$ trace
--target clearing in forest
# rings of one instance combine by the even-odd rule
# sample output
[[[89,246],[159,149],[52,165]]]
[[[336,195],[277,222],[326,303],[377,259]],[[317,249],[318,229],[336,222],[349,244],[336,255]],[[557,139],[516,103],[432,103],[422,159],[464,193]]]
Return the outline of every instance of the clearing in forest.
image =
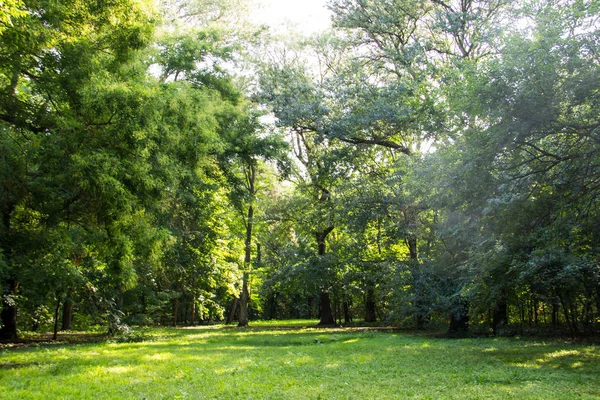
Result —
[[[303,328],[297,325],[258,323],[247,329],[219,326],[211,326],[180,329],[152,329],[132,338],[133,342],[109,341],[105,342],[53,345],[47,344],[0,350],[0,398],[5,399],[43,399],[48,398],[91,399],[234,399],[402,399],[406,398],[459,399],[507,398],[522,399],[600,398],[600,353],[597,346],[587,343],[510,338],[470,339],[451,340],[392,331]]]

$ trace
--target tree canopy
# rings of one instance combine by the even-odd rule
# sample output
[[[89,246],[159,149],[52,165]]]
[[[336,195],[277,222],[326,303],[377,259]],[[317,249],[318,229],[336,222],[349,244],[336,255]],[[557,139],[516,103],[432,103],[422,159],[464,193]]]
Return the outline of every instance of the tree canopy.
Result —
[[[310,37],[277,38],[250,23],[246,1],[117,1],[109,2],[8,0],[0,12],[0,230],[1,338],[14,340],[22,330],[84,328],[99,324],[114,334],[133,325],[178,325],[237,319],[242,327],[255,318],[319,318],[321,326],[360,320],[420,329],[445,323],[453,336],[475,329],[487,334],[565,330],[572,335],[598,334],[600,310],[600,57],[600,2],[572,0],[445,0],[329,0],[333,29]]]

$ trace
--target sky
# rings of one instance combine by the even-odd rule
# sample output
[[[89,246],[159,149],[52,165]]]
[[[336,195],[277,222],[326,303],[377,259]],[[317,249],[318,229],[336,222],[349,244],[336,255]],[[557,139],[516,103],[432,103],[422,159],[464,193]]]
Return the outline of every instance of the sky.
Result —
[[[255,22],[271,26],[275,32],[283,32],[289,29],[290,25],[300,32],[309,35],[325,29],[330,25],[329,21],[330,13],[326,6],[326,0],[255,0],[258,4],[253,13],[253,18]]]

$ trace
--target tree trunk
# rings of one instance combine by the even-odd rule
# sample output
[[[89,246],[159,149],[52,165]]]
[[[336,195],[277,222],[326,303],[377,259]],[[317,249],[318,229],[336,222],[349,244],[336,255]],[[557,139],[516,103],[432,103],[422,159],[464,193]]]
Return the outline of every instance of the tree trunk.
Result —
[[[248,326],[249,315],[248,314],[248,307],[250,298],[249,291],[249,276],[251,268],[251,246],[252,242],[253,214],[254,212],[252,204],[248,208],[246,229],[245,252],[244,266],[245,270],[243,274],[242,289],[240,297],[240,310],[238,322],[238,327],[243,327]]]
[[[350,310],[350,301],[347,299],[345,299],[343,303],[344,322],[347,324],[352,322],[352,316]]]
[[[418,313],[416,316],[416,327],[419,331],[420,330],[424,329],[427,322],[427,318],[421,313]],[[423,305],[421,301],[417,301],[417,306],[418,308]]]
[[[13,298],[3,297],[2,311],[0,315],[2,326],[0,329],[0,340],[15,340],[18,338],[17,331],[17,305]],[[8,279],[9,295],[13,296],[16,295],[19,284],[13,279]]]
[[[178,320],[179,304],[179,296],[178,296],[174,298],[173,310],[172,325],[173,327],[177,327]]]
[[[59,313],[61,305],[61,301],[59,296],[57,296],[57,302],[54,315],[54,321],[53,336],[53,340],[57,340],[59,321]]]
[[[408,246],[409,252],[409,256],[411,260],[416,260],[418,259],[418,255],[417,240],[416,236],[410,235],[406,240]]]
[[[62,325],[61,330],[65,331],[66,330],[71,330],[72,328],[72,320],[73,312],[72,314],[73,307],[73,303],[72,301],[68,296],[63,305],[62,321]]]
[[[462,337],[468,335],[469,323],[468,308],[468,304],[464,304],[461,308],[459,312],[451,314],[451,318],[449,327],[448,331],[448,335],[452,337]]]
[[[0,313],[0,340],[15,340],[18,338],[17,331],[17,312],[16,295],[18,290],[19,284],[16,279],[10,278],[5,282],[8,288],[8,293],[2,293],[0,285],[0,295],[2,299],[2,310]],[[6,263],[10,268],[11,262],[10,263],[11,244],[10,233],[12,212],[17,203],[9,202],[4,210],[2,210],[2,223],[5,227],[0,227],[0,250],[3,254]]]
[[[254,210],[252,201],[255,194],[255,186],[256,170],[254,165],[250,165],[247,176],[247,184],[248,192],[251,198],[247,213],[245,249],[244,268],[242,287],[242,292],[240,296],[240,309],[238,323],[238,327],[244,327],[248,326],[249,319],[248,308],[250,299],[249,288],[249,281],[251,270],[251,252]]]
[[[553,327],[558,327],[559,325],[559,307],[558,303],[555,298],[554,300],[553,298],[552,305],[551,318],[551,322]]]
[[[376,311],[375,294],[375,290],[373,286],[369,286],[367,290],[365,305],[365,322],[376,322]]]
[[[320,321],[318,325],[325,326],[335,325],[335,320],[332,311],[331,305],[330,296],[326,288],[322,288],[320,295],[320,305],[319,309],[320,313]],[[318,250],[318,255],[322,256],[326,254],[326,243],[325,241],[327,236],[334,228],[332,225],[324,230],[316,233],[317,244]]]
[[[416,328],[420,330],[424,328],[428,318],[427,316],[423,314],[423,293],[425,290],[419,285],[415,285],[416,311]],[[417,237],[413,235],[409,235],[406,241],[409,250],[409,254],[412,272],[421,275],[422,273],[419,267],[418,256]]]
[[[190,314],[190,325],[194,325],[195,324],[196,304],[196,298],[197,300],[196,291],[196,278],[195,274],[193,275],[192,276],[192,280],[190,294],[191,304],[190,309],[191,307]]]
[[[146,297],[144,293],[142,293],[141,296],[142,312],[143,314],[147,314],[147,301]]]
[[[333,315],[331,307],[330,296],[327,291],[322,291],[320,294],[320,321],[318,325],[323,326],[328,326],[335,325],[335,321]]]
[[[493,313],[492,326],[494,335],[497,335],[500,328],[508,324],[508,306],[505,298],[501,297],[498,301],[494,309]]]
[[[193,326],[195,323],[196,303],[196,299],[195,296],[192,296],[191,305],[191,309],[190,324]]]
[[[226,321],[226,324],[228,324],[232,322],[234,320],[238,305],[239,301],[239,297],[235,296],[233,301],[231,310],[229,315]]]
[[[575,337],[579,334],[575,318],[576,316],[571,307],[572,305],[570,300],[567,301],[560,293],[559,295],[559,299],[561,303],[566,324],[570,331],[571,337]]]
[[[269,320],[273,319],[277,319],[277,300],[278,294],[276,292],[269,294],[269,303],[268,301],[269,306],[267,311],[268,315],[266,316]]]
[[[242,292],[240,296],[240,307],[238,323],[238,327],[244,327],[248,326],[248,322],[249,318],[248,313],[249,293],[248,286],[248,272],[244,272],[243,277],[243,283]]]

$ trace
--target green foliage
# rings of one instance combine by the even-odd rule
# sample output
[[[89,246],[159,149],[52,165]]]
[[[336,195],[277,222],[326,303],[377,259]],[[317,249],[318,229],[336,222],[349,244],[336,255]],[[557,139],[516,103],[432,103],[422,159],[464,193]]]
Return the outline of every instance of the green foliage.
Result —
[[[334,319],[348,323],[356,316],[419,328],[448,321],[452,330],[467,330],[467,321],[485,333],[512,332],[546,324],[566,327],[572,335],[597,335],[599,310],[599,140],[598,3],[594,1],[480,1],[330,0],[335,31],[284,43],[255,43],[268,39],[244,21],[244,8],[241,1],[163,1],[159,11],[146,2],[22,1],[3,1],[0,19],[0,279],[2,290],[2,337],[14,338],[18,326],[40,329],[75,316],[76,326],[104,324],[112,331],[127,330],[126,323],[145,325],[210,322],[228,317],[231,298],[241,292],[251,312],[269,317],[314,317],[330,301]],[[244,56],[265,50],[263,59],[250,66]]]
[[[232,125],[241,124],[248,112],[239,107],[242,98],[231,78],[217,62],[230,59],[232,48],[214,26],[160,37],[151,50],[156,14],[147,4],[124,1],[110,4],[29,2],[25,4],[11,2],[1,21],[11,20],[0,36],[2,59],[0,69],[2,105],[0,109],[1,178],[0,209],[2,213],[0,244],[2,256],[3,310],[12,308],[17,300],[34,325],[43,306],[57,308],[68,299],[77,301],[81,319],[90,314],[99,322],[107,323],[112,331],[120,330],[125,320],[166,323],[171,303],[183,300],[207,308],[211,318],[222,318],[223,304],[231,293],[237,276],[228,250],[217,246],[232,239],[227,234],[229,215],[223,203],[223,188],[216,156],[229,147],[227,133]],[[148,72],[157,67],[164,72],[162,82]],[[137,306],[139,295],[144,305]],[[177,322],[177,311],[171,322]]]

